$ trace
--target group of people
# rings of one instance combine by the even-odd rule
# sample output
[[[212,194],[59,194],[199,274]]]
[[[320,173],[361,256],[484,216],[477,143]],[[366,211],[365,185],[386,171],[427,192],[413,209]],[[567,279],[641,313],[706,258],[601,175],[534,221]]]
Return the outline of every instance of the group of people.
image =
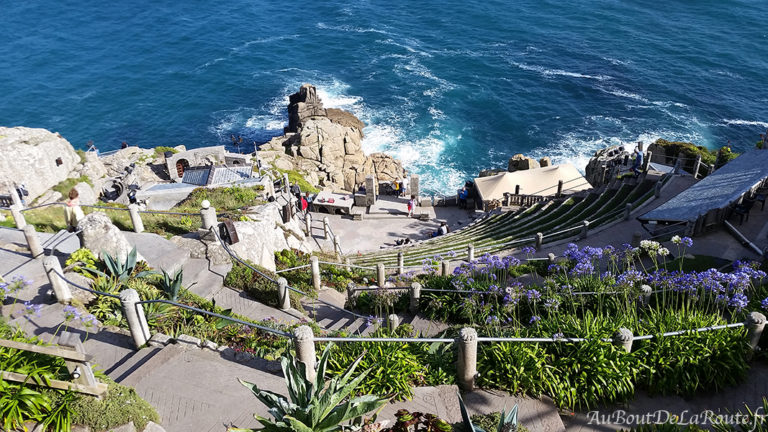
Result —
[[[313,199],[311,193],[307,192],[303,194],[300,187],[296,182],[290,186],[290,190],[291,194],[295,196],[297,200],[297,210],[302,212],[306,214],[309,210],[309,207]]]

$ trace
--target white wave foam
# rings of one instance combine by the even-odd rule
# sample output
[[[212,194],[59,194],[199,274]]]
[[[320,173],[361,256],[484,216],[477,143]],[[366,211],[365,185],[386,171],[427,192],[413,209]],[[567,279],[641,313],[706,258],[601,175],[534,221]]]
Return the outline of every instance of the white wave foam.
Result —
[[[652,103],[648,99],[638,94],[618,89],[613,89],[600,86],[595,87],[600,91],[609,94],[619,97],[626,98],[638,101],[645,103]]]
[[[329,25],[322,22],[316,24],[317,28],[325,30],[331,30],[347,32],[362,33],[367,33],[390,34],[386,31],[373,28],[366,28],[348,25]]]
[[[723,119],[723,123],[727,125],[746,126],[759,126],[768,129],[768,122],[755,121],[736,119]]]
[[[557,76],[563,76],[576,78],[591,79],[602,81],[610,80],[613,77],[606,75],[591,75],[567,71],[559,69],[550,69],[542,66],[516,62],[510,60],[510,64],[524,70],[536,72],[548,77]]]
[[[620,66],[624,66],[629,64],[632,62],[628,60],[620,60],[615,58],[609,57],[602,57],[602,59],[607,61],[614,65]]]

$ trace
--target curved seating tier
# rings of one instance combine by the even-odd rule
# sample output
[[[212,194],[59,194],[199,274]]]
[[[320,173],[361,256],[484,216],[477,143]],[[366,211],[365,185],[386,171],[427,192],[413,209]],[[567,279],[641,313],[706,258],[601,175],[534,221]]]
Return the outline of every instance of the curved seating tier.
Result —
[[[413,244],[386,249],[362,255],[355,260],[356,265],[370,266],[382,263],[387,266],[396,266],[398,252],[404,252],[404,266],[420,266],[425,259],[431,259],[438,255],[445,256],[450,254],[457,259],[467,259],[467,245],[474,245],[476,258],[487,252],[493,254],[535,243],[536,233],[544,233],[544,243],[556,241],[578,236],[584,221],[589,221],[589,230],[622,218],[629,203],[634,209],[653,195],[653,181],[644,180],[637,183],[633,179],[614,188],[606,189],[600,193],[592,191],[579,195],[538,203],[528,208],[513,212],[489,215],[461,229],[439,237],[427,239]]]

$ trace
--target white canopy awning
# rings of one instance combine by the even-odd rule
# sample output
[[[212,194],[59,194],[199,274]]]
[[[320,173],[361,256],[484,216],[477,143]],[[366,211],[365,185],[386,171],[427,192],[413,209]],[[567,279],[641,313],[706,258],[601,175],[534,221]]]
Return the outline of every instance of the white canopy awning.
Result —
[[[549,167],[518,171],[501,173],[494,176],[475,178],[475,184],[481,200],[486,201],[504,198],[504,193],[514,193],[519,184],[519,191],[520,195],[529,195],[550,196],[556,194],[559,181],[563,181],[563,193],[567,194],[592,188],[592,186],[574,166],[568,163]]]

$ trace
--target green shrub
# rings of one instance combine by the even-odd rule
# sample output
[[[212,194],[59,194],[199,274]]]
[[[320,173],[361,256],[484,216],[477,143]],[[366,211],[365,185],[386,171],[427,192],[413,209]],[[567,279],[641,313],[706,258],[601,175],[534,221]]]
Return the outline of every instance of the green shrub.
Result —
[[[202,201],[208,200],[213,207],[219,212],[233,212],[240,209],[261,204],[264,202],[261,198],[263,194],[263,186],[259,186],[241,187],[237,186],[222,188],[197,188],[184,200],[171,209],[175,212],[193,213],[196,214],[200,212]]]
[[[94,270],[98,269],[97,263],[101,262],[88,248],[80,248],[70,254],[65,263],[65,267],[73,266],[71,270],[84,275],[87,277],[93,277],[93,273],[86,271],[81,268],[84,267]],[[79,265],[76,264],[82,264],[82,267]]]
[[[159,422],[159,416],[152,406],[138,395],[134,389],[108,380],[108,394],[101,400],[92,397],[82,396],[77,398],[73,403],[72,409],[74,410],[73,423],[90,427],[93,432],[106,431],[121,425],[133,422],[137,430],[142,430],[149,421]]]
[[[154,148],[155,157],[163,157],[166,152],[170,152],[174,154],[178,153],[179,151],[172,147],[166,146],[158,146]]]
[[[241,291],[245,292],[252,298],[267,305],[275,307],[279,307],[279,299],[277,289],[277,285],[262,275],[252,270],[239,262],[235,262],[232,268],[225,278],[224,282],[225,286]],[[301,304],[300,297],[297,293],[290,292],[291,302],[291,307],[300,311],[304,310]],[[246,261],[252,267],[257,269],[274,280],[277,280],[278,276],[274,273],[250,262]]]
[[[295,170],[286,170],[275,168],[275,169],[282,174],[288,174],[289,182],[292,184],[298,184],[302,192],[318,193],[320,191],[306,180],[301,173]]]

